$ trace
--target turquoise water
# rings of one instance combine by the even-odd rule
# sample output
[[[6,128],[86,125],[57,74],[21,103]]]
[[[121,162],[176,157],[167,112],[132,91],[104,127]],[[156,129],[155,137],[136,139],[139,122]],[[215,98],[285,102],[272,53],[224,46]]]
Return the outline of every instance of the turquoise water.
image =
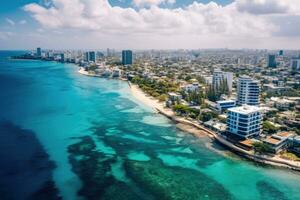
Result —
[[[213,151],[209,148],[210,142],[209,138],[197,139],[179,130],[167,119],[157,114],[150,108],[135,99],[131,94],[127,83],[123,81],[86,77],[77,73],[78,68],[74,65],[52,62],[12,60],[6,58],[14,52],[0,52],[0,87],[1,91],[0,118],[33,132],[57,166],[53,171],[53,179],[63,198],[72,200],[84,197],[88,199],[98,199],[77,191],[88,185],[90,179],[84,178],[91,175],[82,172],[101,169],[105,175],[101,175],[98,181],[104,181],[100,178],[106,176],[112,177],[109,182],[110,187],[103,189],[104,195],[115,194],[106,199],[118,199],[117,189],[128,186],[139,199],[163,199],[158,195],[165,194],[165,199],[173,199],[170,191],[166,189],[171,180],[163,177],[174,177],[174,180],[181,177],[190,178],[187,182],[182,178],[184,184],[173,183],[173,189],[185,195],[190,193],[192,198],[195,191],[188,189],[196,186],[201,188],[210,185],[209,190],[203,190],[203,199],[217,199],[224,194],[233,199],[247,200],[260,199],[286,199],[295,200],[300,199],[300,174],[292,171],[261,166],[241,159],[235,156],[225,157],[217,151],[224,151],[216,144],[212,145],[221,150]],[[81,144],[83,135],[91,139],[83,144],[92,144],[96,147],[80,151],[67,151],[71,144]],[[138,166],[153,171],[149,175],[142,172]],[[70,162],[71,155],[78,161]],[[100,162],[93,164],[95,159],[87,160],[94,157]],[[180,191],[181,186],[187,191]],[[150,187],[152,183],[158,188]],[[195,177],[206,177],[200,180]],[[88,162],[92,165],[87,168]],[[100,199],[102,194],[98,194]]]

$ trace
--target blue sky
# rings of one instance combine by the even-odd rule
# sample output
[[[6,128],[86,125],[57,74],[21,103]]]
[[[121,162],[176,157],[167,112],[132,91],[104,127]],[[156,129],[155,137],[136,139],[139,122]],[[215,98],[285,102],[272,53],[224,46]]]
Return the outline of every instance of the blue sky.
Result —
[[[49,48],[104,48],[108,47],[117,48],[211,48],[222,48],[226,47],[233,48],[300,48],[296,45],[300,40],[300,0],[264,0],[259,2],[251,0],[200,0],[196,1],[190,0],[58,0],[54,1],[50,0],[5,0],[0,7],[0,49],[15,49],[32,48],[36,46],[45,46]],[[49,6],[45,6],[47,2],[52,2]],[[83,10],[77,9],[83,7]]]

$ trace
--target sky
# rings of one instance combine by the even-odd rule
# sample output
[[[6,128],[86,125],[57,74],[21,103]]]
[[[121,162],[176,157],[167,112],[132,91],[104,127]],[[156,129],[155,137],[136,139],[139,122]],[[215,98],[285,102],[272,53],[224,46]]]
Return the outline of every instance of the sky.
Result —
[[[222,48],[239,49],[243,48],[256,49],[300,49],[300,0],[180,0],[1,0],[0,11],[0,49],[33,49],[38,46],[48,49],[104,49],[108,48],[123,49],[193,49]]]

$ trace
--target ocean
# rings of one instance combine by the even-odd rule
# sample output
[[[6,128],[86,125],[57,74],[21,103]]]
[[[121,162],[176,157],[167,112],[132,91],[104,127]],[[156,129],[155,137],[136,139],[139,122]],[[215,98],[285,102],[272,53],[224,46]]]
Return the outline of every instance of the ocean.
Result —
[[[64,199],[68,200],[85,199],[186,199],[191,200],[198,199],[275,200],[300,200],[300,172],[260,165],[235,156],[205,136],[200,139],[181,131],[168,119],[154,112],[152,108],[146,106],[133,97],[127,83],[123,81],[89,77],[79,74],[77,65],[29,60],[10,60],[10,56],[24,53],[15,51],[0,51],[0,180],[0,199],[6,200],[41,199]]]

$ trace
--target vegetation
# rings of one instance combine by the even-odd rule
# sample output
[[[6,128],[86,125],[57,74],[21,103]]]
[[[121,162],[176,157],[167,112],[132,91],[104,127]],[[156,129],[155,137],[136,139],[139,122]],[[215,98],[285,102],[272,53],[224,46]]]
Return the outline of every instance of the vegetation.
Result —
[[[274,125],[272,123],[268,121],[264,121],[263,124],[263,131],[269,134],[273,134],[277,132],[279,129]]]
[[[296,161],[300,161],[300,157],[299,157],[296,155],[292,153],[288,152],[282,152],[280,156],[285,159]]]
[[[204,112],[199,115],[199,120],[203,122],[206,122],[212,119],[217,117],[217,114],[213,112]]]
[[[228,80],[224,79],[220,82],[221,83],[213,86],[212,84],[210,87],[209,86],[206,92],[207,94],[207,98],[211,101],[215,101],[219,100],[222,94],[224,94],[228,95],[229,93],[229,91],[227,81]]]
[[[167,100],[168,96],[165,94],[163,94],[159,96],[158,99],[160,102],[163,102]]]
[[[257,153],[272,153],[272,148],[267,144],[260,142],[255,142],[253,143],[254,151]]]
[[[140,88],[148,94],[154,97],[160,97],[160,99],[163,99],[163,96],[160,96],[166,94],[169,92],[173,92],[177,91],[178,85],[170,81],[164,80],[157,80],[142,78],[139,76],[135,76],[131,81],[131,82],[136,84],[139,85]]]
[[[181,94],[183,98],[184,99],[188,102],[189,102],[196,105],[201,105],[203,104],[205,99],[205,95],[203,91],[199,90],[200,91],[194,91],[188,92],[182,91]]]
[[[188,106],[181,104],[177,104],[173,106],[173,110],[180,115],[182,115],[190,117],[194,119],[198,118],[200,113],[199,109],[195,109],[191,108]]]

